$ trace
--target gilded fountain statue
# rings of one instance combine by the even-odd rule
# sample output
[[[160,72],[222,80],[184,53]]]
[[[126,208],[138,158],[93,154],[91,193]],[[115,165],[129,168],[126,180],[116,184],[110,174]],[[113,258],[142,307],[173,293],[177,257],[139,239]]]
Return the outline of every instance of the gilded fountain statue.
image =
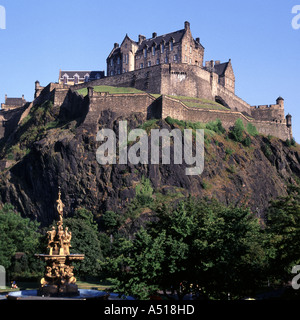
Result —
[[[12,300],[71,300],[75,299],[82,300],[92,299],[103,300],[134,300],[134,298],[117,293],[112,293],[91,289],[78,289],[74,272],[74,266],[72,266],[72,261],[79,261],[84,259],[84,254],[76,254],[70,253],[72,234],[68,227],[64,227],[63,222],[63,217],[64,205],[61,199],[61,192],[59,188],[57,204],[57,210],[59,217],[55,227],[54,225],[47,233],[47,238],[48,242],[46,254],[35,254],[36,257],[45,261],[46,262],[44,275],[40,281],[39,288],[38,290],[25,290],[12,292],[7,295],[7,299]]]
[[[46,264],[44,276],[40,282],[40,287],[38,291],[38,295],[51,297],[52,296],[74,296],[79,295],[78,287],[76,284],[76,279],[74,275],[74,268],[72,265],[72,261],[84,260],[84,254],[70,254],[71,241],[72,237],[72,233],[68,228],[63,226],[63,215],[64,205],[61,199],[61,192],[59,188],[57,204],[57,211],[59,215],[59,221],[56,223],[58,227],[52,226],[51,230],[47,232],[48,246],[47,245],[48,254],[36,254],[37,257],[44,260]]]

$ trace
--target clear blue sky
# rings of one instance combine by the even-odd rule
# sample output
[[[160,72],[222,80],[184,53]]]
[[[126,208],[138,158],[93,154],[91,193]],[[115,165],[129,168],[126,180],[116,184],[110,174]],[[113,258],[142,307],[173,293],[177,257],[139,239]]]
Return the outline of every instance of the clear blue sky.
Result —
[[[59,69],[96,70],[106,70],[106,59],[116,41],[121,43],[126,33],[133,39],[137,40],[139,33],[151,38],[152,32],[162,34],[182,29],[185,21],[189,21],[194,38],[199,37],[205,48],[205,60],[216,60],[227,61],[231,57],[236,78],[236,94],[252,105],[263,104],[273,104],[278,96],[285,98],[285,112],[293,115],[293,132],[296,140],[300,143],[300,90],[299,86],[300,66],[300,30],[293,30],[291,23],[293,16],[292,7],[300,3],[295,0],[206,0],[138,1],[67,0],[53,0],[49,1],[33,0],[0,0],[0,4],[6,8],[6,30],[0,30],[0,102],[4,102],[4,96],[19,97],[24,93],[26,101],[32,101],[34,92],[34,81],[39,80],[42,86],[58,80]]]

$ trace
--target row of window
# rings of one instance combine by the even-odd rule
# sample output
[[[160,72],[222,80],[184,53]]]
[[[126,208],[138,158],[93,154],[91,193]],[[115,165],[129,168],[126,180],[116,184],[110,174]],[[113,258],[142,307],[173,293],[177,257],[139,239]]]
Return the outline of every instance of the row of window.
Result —
[[[143,69],[145,66],[150,67],[151,67],[152,63],[153,62],[149,61],[148,60],[147,65],[144,65],[144,63],[140,63],[139,66],[140,69]],[[178,56],[176,53],[173,57],[173,61],[177,62],[178,60]],[[189,61],[188,60],[187,56],[185,56],[185,62],[189,62],[190,64],[192,63],[192,59],[190,57]],[[159,65],[161,63],[160,59],[156,59],[156,65]],[[169,61],[168,57],[165,57],[164,62],[165,63],[169,63]],[[113,71],[111,71],[110,74],[112,76],[116,73]],[[118,69],[117,72],[117,74],[119,74],[121,73],[120,69]],[[127,72],[129,70],[123,69],[123,73]]]
[[[162,44],[160,46],[160,53],[164,53],[165,51],[165,46],[166,45]],[[152,46],[151,49],[152,56],[154,56],[156,52],[156,47],[154,46]],[[173,51],[174,47],[173,42],[170,42],[169,45],[169,51]],[[146,59],[147,57],[148,49],[146,48],[143,49],[143,54]]]
[[[69,82],[67,81],[72,81],[72,79],[74,80],[74,84],[78,84],[79,82],[79,76],[76,75],[72,78],[67,77],[69,76],[63,76],[63,83],[66,84]],[[90,78],[87,74],[84,78],[84,82],[88,82],[90,79]],[[99,79],[101,78],[99,74],[97,74],[95,78],[95,79]]]
[[[173,57],[173,61],[178,61],[178,56],[176,53]],[[165,63],[169,63],[169,61],[168,57],[165,57],[164,62]],[[156,59],[156,63],[158,66],[161,62],[160,61],[160,59]],[[144,63],[140,63],[140,69],[144,68]],[[151,61],[148,61],[147,64],[148,67],[152,66],[151,65]]]

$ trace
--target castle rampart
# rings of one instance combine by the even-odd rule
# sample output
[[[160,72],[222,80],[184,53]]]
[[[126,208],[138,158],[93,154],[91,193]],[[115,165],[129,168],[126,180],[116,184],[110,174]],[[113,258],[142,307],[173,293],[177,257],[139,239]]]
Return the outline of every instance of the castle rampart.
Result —
[[[271,135],[279,138],[283,140],[290,139],[292,138],[291,128],[287,126],[285,120],[281,122],[271,121],[265,121],[251,118],[246,116],[242,113],[238,111],[224,110],[211,110],[203,109],[195,107],[189,107],[180,101],[176,99],[166,96],[161,96],[162,116],[163,119],[169,116],[176,119],[181,120],[188,121],[196,121],[206,123],[220,119],[224,128],[228,129],[233,126],[238,118],[242,119],[242,120],[246,129],[248,123],[250,123],[256,127],[259,133],[266,135]]]

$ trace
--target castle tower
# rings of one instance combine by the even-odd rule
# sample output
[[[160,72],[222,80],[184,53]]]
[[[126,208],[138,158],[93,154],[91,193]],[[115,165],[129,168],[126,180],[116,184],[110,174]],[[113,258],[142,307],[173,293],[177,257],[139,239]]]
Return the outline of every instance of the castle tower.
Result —
[[[292,116],[289,114],[287,114],[286,119],[286,123],[287,127],[291,127],[292,125]]]
[[[284,99],[280,96],[279,96],[276,101],[277,106],[278,104],[283,110],[284,108]]]
[[[40,95],[41,91],[40,81],[39,83],[38,79],[36,82],[35,80],[35,93],[34,97],[35,99]]]

